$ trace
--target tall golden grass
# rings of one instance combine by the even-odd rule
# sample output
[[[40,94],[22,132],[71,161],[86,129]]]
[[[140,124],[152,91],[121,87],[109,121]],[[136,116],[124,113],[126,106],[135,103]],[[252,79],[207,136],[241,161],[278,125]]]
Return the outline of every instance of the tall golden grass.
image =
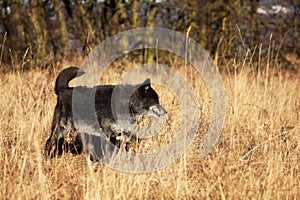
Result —
[[[91,162],[85,154],[77,156],[66,154],[59,158],[49,159],[44,159],[43,148],[46,140],[50,132],[50,128],[56,97],[53,91],[54,83],[58,70],[53,73],[37,70],[33,71],[8,73],[0,76],[1,93],[0,146],[0,199],[223,199],[298,199],[300,194],[300,91],[299,73],[263,68],[258,72],[251,70],[250,63],[235,63],[236,71],[222,74],[227,96],[227,102],[226,123],[218,142],[207,158],[198,158],[200,145],[208,125],[210,116],[209,95],[199,75],[188,73],[188,78],[194,87],[201,112],[201,126],[196,134],[195,142],[186,152],[184,156],[164,169],[152,173],[136,174],[121,172],[110,168],[100,163]],[[141,142],[146,150],[164,145],[171,141],[180,124],[178,120],[181,110],[175,95],[161,87],[155,86],[161,98],[161,102],[168,111],[168,125],[156,139]],[[115,83],[122,74],[115,65],[105,78],[107,82]],[[183,67],[177,65],[175,69],[184,73]]]

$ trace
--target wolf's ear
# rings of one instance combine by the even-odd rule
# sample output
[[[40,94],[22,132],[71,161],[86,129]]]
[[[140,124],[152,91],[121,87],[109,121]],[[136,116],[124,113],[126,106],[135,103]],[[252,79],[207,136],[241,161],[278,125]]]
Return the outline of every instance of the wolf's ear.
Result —
[[[143,85],[151,85],[151,82],[149,78],[145,80],[142,84]]]
[[[140,85],[138,89],[141,94],[143,94],[148,93],[146,92],[150,89],[151,85],[150,79],[149,78],[147,79]]]

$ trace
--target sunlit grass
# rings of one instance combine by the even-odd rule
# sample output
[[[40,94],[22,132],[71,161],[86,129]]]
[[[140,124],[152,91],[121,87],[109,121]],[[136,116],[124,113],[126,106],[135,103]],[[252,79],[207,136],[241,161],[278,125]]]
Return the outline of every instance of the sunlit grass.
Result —
[[[244,67],[235,74],[224,73],[222,77],[226,89],[227,101],[226,123],[218,143],[212,151],[210,155],[202,159],[198,157],[201,142],[209,124],[210,108],[209,94],[199,75],[189,73],[189,79],[195,91],[201,113],[201,125],[196,135],[195,141],[183,157],[162,170],[157,172],[142,174],[132,174],[118,171],[107,167],[100,163],[94,163],[88,160],[85,154],[77,156],[66,154],[61,157],[48,160],[44,159],[43,148],[46,140],[49,135],[51,122],[56,99],[53,89],[56,76],[58,71],[53,74],[46,71],[17,72],[0,75],[1,94],[0,147],[0,191],[1,199],[180,199],[202,199],[206,198],[215,199],[295,199],[300,196],[300,133],[300,87],[299,74],[277,70],[266,73],[263,69],[259,75]],[[161,99],[161,103],[168,111],[168,124],[156,138],[141,142],[146,151],[168,144],[180,125],[178,118],[181,111],[176,95],[166,88],[155,85]],[[123,71],[113,72],[113,68],[104,78],[104,82],[116,83]],[[180,67],[175,69],[184,73]]]

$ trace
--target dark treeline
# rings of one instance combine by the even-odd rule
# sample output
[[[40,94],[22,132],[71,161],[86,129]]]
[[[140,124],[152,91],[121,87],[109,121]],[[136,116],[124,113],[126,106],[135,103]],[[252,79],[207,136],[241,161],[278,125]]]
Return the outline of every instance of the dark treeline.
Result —
[[[291,55],[300,57],[300,36],[299,32],[300,24],[300,5],[299,0],[272,0],[215,0],[211,1],[203,0],[194,1],[188,0],[174,0],[164,1],[146,0],[142,1],[128,0],[105,0],[101,1],[93,0],[46,0],[42,1],[24,0],[0,0],[0,16],[1,68],[22,63],[23,68],[40,67],[46,67],[58,61],[65,60],[71,60],[75,57],[82,56],[82,50],[86,40],[91,49],[107,38],[122,31],[134,28],[156,26],[168,28],[185,33],[191,25],[190,37],[196,40],[211,53],[212,57],[221,65],[225,64],[231,58],[243,59],[247,56],[255,61],[271,55],[276,61],[288,63],[286,58]]]

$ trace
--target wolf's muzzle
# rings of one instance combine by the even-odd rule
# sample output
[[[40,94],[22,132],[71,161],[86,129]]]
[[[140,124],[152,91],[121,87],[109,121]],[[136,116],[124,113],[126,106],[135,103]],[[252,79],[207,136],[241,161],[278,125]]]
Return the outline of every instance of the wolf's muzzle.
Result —
[[[152,114],[157,117],[161,117],[159,116],[166,114],[167,112],[161,105],[157,104],[152,106],[149,108],[149,109],[151,113]]]

